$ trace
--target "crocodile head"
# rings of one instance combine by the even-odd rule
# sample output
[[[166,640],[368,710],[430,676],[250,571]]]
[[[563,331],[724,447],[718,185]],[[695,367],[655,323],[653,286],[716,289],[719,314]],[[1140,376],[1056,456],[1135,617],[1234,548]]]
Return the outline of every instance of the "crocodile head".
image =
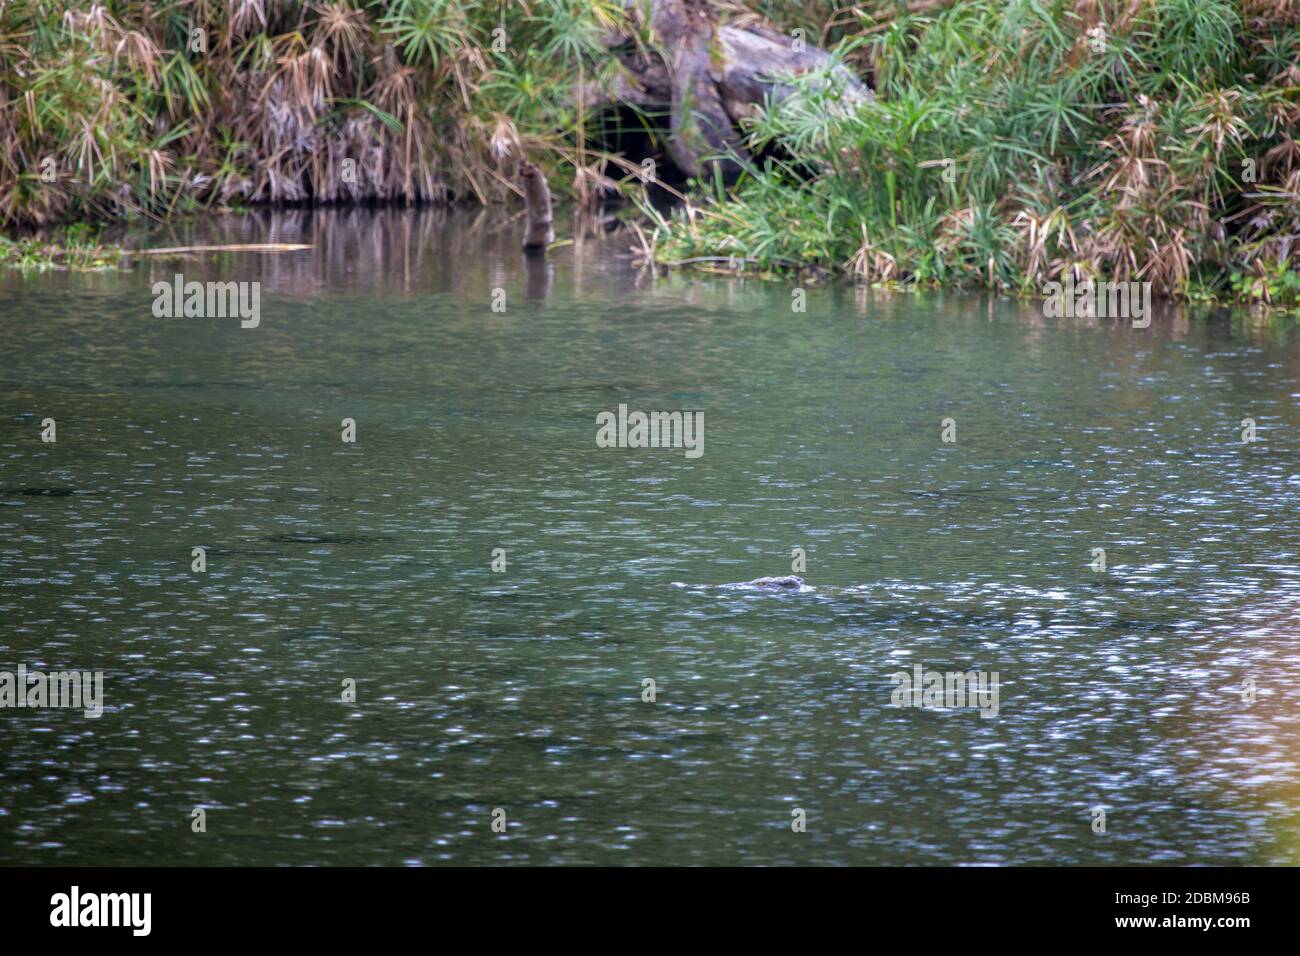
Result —
[[[802,578],[792,575],[773,577],[761,577],[745,583],[747,586],[774,589],[801,589],[805,587],[805,583]]]

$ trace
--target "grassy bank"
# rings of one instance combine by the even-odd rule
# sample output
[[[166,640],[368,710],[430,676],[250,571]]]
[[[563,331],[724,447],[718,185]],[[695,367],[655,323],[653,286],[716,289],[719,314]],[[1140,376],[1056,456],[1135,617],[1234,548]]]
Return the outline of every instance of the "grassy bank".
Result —
[[[509,195],[513,164],[528,150],[559,179],[574,179],[588,165],[581,133],[586,121],[574,105],[574,85],[610,69],[599,39],[622,6],[614,0],[429,0],[286,2],[279,0],[163,0],[159,2],[30,2],[0,4],[0,228],[13,232],[77,220],[91,222],[137,215],[161,217],[208,206],[235,203],[492,200]]]
[[[1187,299],[1222,298],[1290,305],[1300,304],[1300,278],[1293,255],[1300,243],[1300,3],[1285,0],[1130,0],[922,2],[907,5],[878,3],[835,15],[831,5],[759,4],[786,27],[805,26],[814,37],[832,20],[839,52],[877,88],[878,101],[848,114],[809,76],[802,94],[754,119],[750,132],[755,145],[781,143],[786,156],[752,169],[730,199],[659,226],[654,255],[669,262],[712,256],[735,257],[757,271],[817,266],[874,281],[978,287],[1033,293],[1070,268],[1082,276],[1152,283],[1154,291]]]
[[[1152,283],[1156,292],[1178,297],[1300,305],[1294,246],[1300,243],[1300,0],[868,0],[852,6],[830,0],[719,0],[723,17],[762,16],[797,40],[830,47],[876,90],[876,100],[849,111],[815,74],[789,79],[800,92],[746,121],[752,159],[736,185],[698,184],[712,200],[663,218],[646,205],[645,248],[661,262],[733,261],[754,272],[815,270],[847,273],[866,281],[1035,293],[1062,274]],[[622,0],[272,0],[31,3],[0,4],[0,229],[20,235],[37,228],[266,202],[493,202],[511,197],[513,168],[524,154],[542,163],[557,195],[584,199],[616,177],[635,195],[636,182],[596,147],[603,118],[579,108],[574,92],[583,84],[612,86],[613,61],[600,39],[621,14]],[[0,247],[0,261],[31,265],[96,245],[85,233],[69,244],[27,241]],[[102,263],[102,256],[70,254],[63,264]]]

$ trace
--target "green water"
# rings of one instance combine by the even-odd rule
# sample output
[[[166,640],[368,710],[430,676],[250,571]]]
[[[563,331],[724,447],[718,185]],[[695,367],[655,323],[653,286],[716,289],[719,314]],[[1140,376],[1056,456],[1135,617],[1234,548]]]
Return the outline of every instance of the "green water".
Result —
[[[104,275],[0,276],[0,669],[103,670],[105,711],[97,720],[67,709],[0,709],[0,862],[26,864],[1148,864],[1300,863],[1300,355],[1293,321],[1161,311],[1147,330],[1109,321],[1044,319],[1037,303],[809,287],[806,313],[792,312],[790,284],[647,274],[625,258],[628,239],[591,236],[528,268],[517,251],[519,225],[493,214],[291,212],[219,219],[150,238],[151,243],[310,241],[307,252],[155,261]],[[187,278],[261,282],[261,321],[154,318],[152,283]],[[596,447],[596,415],[617,408],[703,411],[704,451]],[[999,673],[999,711],[891,707],[892,674],[914,667]],[[777,594],[705,587],[790,572],[793,548],[805,549],[810,593]],[[207,572],[191,571],[193,547],[207,548]],[[57,420],[57,442],[41,442],[44,418]],[[356,420],[356,443],[341,441],[342,419]],[[1094,548],[1106,549],[1107,571],[1091,570]],[[1241,442],[1247,416],[1260,440]]]

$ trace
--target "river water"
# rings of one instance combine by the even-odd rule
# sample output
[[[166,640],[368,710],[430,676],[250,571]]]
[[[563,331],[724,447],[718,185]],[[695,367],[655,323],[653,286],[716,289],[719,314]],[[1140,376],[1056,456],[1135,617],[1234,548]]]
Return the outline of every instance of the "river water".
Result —
[[[627,258],[628,239],[590,233],[529,267],[517,251],[521,223],[496,212],[286,212],[212,218],[148,236],[148,243],[308,241],[310,251],[148,260],[109,274],[0,275],[0,670],[103,671],[103,716],[32,707],[0,709],[0,862],[44,864],[1215,864],[1300,862],[1300,356],[1294,319],[1163,309],[1146,330],[1111,320],[1045,319],[1040,302],[810,286],[797,313],[790,283],[680,274],[656,278]],[[260,320],[154,317],[152,284],[180,272],[188,279],[260,282]],[[597,415],[618,409],[702,411],[703,450],[597,447]],[[894,673],[996,671],[997,708],[896,705]],[[713,587],[790,571],[801,548],[811,591],[779,593]]]

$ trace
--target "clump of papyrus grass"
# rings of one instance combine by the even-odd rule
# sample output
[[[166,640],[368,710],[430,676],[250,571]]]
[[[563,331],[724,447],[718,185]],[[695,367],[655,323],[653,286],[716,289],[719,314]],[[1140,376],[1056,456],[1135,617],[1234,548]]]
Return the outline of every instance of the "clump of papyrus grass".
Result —
[[[960,285],[1033,293],[1070,270],[1076,277],[1151,282],[1156,293],[1192,297],[1227,296],[1300,305],[1295,253],[1300,243],[1300,0],[1084,0],[1059,4],[1031,1],[808,4],[769,0],[755,6],[790,29],[821,27],[821,39],[838,40],[837,52],[871,79],[878,98],[845,111],[818,77],[790,77],[802,93],[756,115],[749,129],[752,147],[775,146],[724,202],[678,216],[648,239],[664,261],[724,254],[753,265],[755,271],[810,266],[841,269],[868,281]]]

